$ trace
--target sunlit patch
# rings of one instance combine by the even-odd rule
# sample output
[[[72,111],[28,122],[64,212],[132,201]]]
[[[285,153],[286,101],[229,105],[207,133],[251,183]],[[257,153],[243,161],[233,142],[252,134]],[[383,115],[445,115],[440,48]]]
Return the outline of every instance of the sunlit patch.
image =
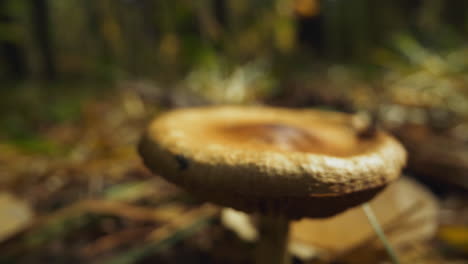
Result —
[[[236,142],[236,145],[244,147],[254,147],[258,149],[300,152],[319,154],[323,154],[333,156],[347,156],[361,153],[368,147],[371,141],[358,138],[353,131],[351,131],[346,128],[339,128],[332,130],[325,130],[323,124],[309,124],[305,127],[277,122],[262,123],[260,122],[239,122],[241,123],[230,125],[220,125],[215,127],[214,134],[222,139],[223,143]]]

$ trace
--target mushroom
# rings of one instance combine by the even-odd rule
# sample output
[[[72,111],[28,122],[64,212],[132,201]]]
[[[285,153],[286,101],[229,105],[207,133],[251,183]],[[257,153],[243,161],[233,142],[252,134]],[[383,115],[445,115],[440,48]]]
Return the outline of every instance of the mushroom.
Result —
[[[353,115],[327,111],[305,110],[295,110],[267,107],[251,107],[219,106],[177,110],[164,114],[152,122],[140,142],[139,151],[145,165],[159,175],[203,199],[250,213],[259,213],[260,240],[257,249],[257,263],[290,263],[286,250],[290,220],[306,217],[321,218],[333,216],[349,208],[363,203],[371,199],[388,184],[397,178],[406,162],[405,149],[391,136],[379,130],[364,138],[353,126]]]
[[[315,219],[305,218],[291,223],[289,250],[290,253],[307,263],[313,259],[330,262],[340,262],[377,263],[383,257],[375,252],[382,249],[382,245],[376,242],[373,232],[363,208],[355,207],[336,216],[324,219]],[[437,198],[426,188],[421,184],[407,177],[401,177],[377,195],[369,204],[375,210],[375,214],[384,230],[388,232],[388,238],[394,247],[402,251],[411,250],[415,246],[434,237],[437,227],[437,218],[439,211]],[[221,221],[224,226],[235,233],[242,240],[252,242],[258,240],[258,233],[253,220],[249,215],[231,208],[224,208],[221,213]],[[355,255],[360,257],[354,259]]]

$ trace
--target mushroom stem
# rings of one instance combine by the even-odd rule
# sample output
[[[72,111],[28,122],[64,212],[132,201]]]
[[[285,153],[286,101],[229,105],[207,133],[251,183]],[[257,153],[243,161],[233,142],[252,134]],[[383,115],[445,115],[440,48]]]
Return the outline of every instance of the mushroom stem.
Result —
[[[274,216],[260,215],[258,228],[260,237],[257,245],[256,254],[256,264],[287,264],[291,263],[291,259],[288,253],[289,227],[290,220],[283,216]]]

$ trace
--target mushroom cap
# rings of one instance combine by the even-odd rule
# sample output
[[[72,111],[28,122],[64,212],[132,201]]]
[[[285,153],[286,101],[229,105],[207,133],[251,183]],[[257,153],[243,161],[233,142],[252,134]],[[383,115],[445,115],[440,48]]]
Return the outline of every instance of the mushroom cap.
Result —
[[[145,164],[154,172],[204,199],[223,205],[249,212],[259,212],[267,214],[284,214],[292,218],[309,217],[328,217],[369,200],[389,183],[399,177],[402,168],[406,162],[406,151],[392,136],[380,131],[369,137],[360,137],[353,127],[353,115],[326,111],[308,110],[295,110],[267,107],[246,107],[224,106],[222,107],[206,107],[172,111],[162,115],[151,123],[140,143],[139,150]]]

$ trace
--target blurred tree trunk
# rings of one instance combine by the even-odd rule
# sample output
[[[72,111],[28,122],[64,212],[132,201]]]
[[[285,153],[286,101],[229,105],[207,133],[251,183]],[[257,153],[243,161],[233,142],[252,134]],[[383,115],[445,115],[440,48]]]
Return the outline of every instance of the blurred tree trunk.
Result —
[[[31,0],[31,13],[34,36],[39,50],[42,71],[41,73],[46,80],[52,80],[56,78],[56,68],[54,55],[52,46],[51,35],[51,25],[49,19],[49,9],[48,0]]]
[[[370,1],[370,9],[371,11],[369,15],[370,24],[372,35],[372,40],[381,45],[387,43],[394,33],[402,30],[403,29],[408,29],[409,25],[408,20],[404,14],[404,8],[402,4],[398,1]]]
[[[96,63],[102,63],[105,65],[110,65],[114,63],[114,58],[111,45],[107,42],[101,29],[103,24],[103,17],[98,6],[97,5],[96,0],[83,0],[84,9],[87,16],[87,24],[89,31],[91,35],[95,40],[98,47],[98,51],[100,56],[100,60]]]
[[[368,0],[355,0],[353,1],[343,1],[343,16],[344,42],[342,43],[349,47],[345,48],[347,57],[355,61],[361,61],[369,56],[369,51],[371,47],[370,36],[369,18],[371,13]]]
[[[0,35],[0,58],[5,62],[6,72],[6,77],[9,79],[20,79],[26,77],[27,73],[27,67],[24,52],[20,45],[14,37],[15,33],[13,27],[15,24],[15,20],[12,15],[8,12],[9,10],[7,6],[9,0],[0,0],[0,24],[3,28],[7,29],[5,35]]]
[[[451,1],[447,2],[444,2],[443,10],[443,14],[444,18],[447,22],[449,24],[456,29],[461,33],[464,33],[468,31],[468,1]]]
[[[333,1],[327,0],[323,2],[324,31],[323,29],[324,35],[325,50],[328,58],[333,59],[338,59],[343,57],[344,53],[343,45],[344,41],[342,34],[342,2],[339,0]]]
[[[218,41],[221,35],[221,28],[218,22],[215,14],[216,8],[215,3],[211,0],[197,0],[196,10],[201,36],[203,40],[210,44]]]
[[[443,24],[441,18],[442,20],[441,11],[442,13],[443,2],[440,0],[426,0],[421,6],[419,12],[419,19],[418,23],[420,28],[426,31],[436,33],[439,28]]]

